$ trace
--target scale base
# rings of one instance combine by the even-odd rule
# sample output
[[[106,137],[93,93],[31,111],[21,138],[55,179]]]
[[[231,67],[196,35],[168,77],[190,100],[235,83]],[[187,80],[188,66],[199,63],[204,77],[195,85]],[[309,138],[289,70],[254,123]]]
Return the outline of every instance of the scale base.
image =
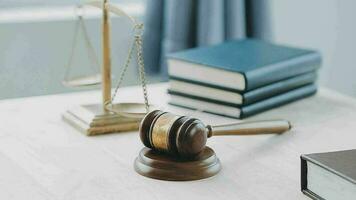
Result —
[[[166,155],[150,149],[145,147],[140,151],[139,155],[136,159],[134,165],[135,171],[141,175],[151,178],[156,179],[172,181],[186,181],[202,179],[210,177],[215,175],[219,172],[221,168],[221,164],[214,151],[210,148],[206,147],[204,151],[194,158],[189,160],[185,160]]]
[[[102,104],[92,104],[88,105],[82,105],[67,111],[62,115],[64,121],[68,122],[71,125],[77,129],[81,132],[89,136],[111,133],[131,131],[138,130],[141,119],[137,118],[132,118],[121,116],[111,112],[104,111]]]

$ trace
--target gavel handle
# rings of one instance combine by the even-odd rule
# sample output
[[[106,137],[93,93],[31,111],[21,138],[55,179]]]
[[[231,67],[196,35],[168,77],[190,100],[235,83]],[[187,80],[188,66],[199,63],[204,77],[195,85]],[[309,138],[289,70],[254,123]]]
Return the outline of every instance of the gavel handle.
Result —
[[[267,134],[280,134],[291,129],[291,125],[289,121],[285,120],[270,120],[266,121],[257,121],[245,122],[229,124],[224,125],[212,126],[208,125],[207,127],[210,131],[208,137],[222,135],[246,135]]]

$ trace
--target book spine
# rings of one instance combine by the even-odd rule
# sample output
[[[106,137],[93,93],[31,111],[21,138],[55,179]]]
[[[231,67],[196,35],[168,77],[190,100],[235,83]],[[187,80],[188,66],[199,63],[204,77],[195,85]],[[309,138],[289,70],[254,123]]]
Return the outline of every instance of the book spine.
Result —
[[[303,156],[300,157],[301,161],[301,191],[303,191],[307,189],[307,162],[303,157]]]
[[[245,118],[264,111],[292,102],[305,97],[315,94],[317,90],[317,88],[315,84],[309,84],[309,85],[298,88],[288,92],[268,99],[248,106],[241,107],[241,114],[240,118]]]
[[[308,181],[307,177],[308,173],[308,160],[307,155],[301,155],[300,158],[301,162],[300,175],[301,190],[304,194],[312,199],[317,200],[321,200],[324,199],[313,192],[308,189]]]
[[[252,90],[243,94],[243,105],[249,105],[257,102],[283,93],[297,88],[311,83],[315,81],[317,77],[316,71],[312,71],[314,72],[309,72],[305,74],[300,75],[290,78],[265,86]]]
[[[319,52],[315,52],[293,58],[261,68],[248,72],[243,75],[245,76],[246,92],[268,84],[294,76],[309,72],[315,70],[320,67],[321,63],[321,57]]]

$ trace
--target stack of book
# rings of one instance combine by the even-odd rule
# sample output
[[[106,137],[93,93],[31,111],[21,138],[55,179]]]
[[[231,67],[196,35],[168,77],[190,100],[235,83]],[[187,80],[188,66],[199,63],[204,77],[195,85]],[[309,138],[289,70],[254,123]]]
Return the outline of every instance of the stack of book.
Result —
[[[191,49],[175,53],[169,55],[167,60],[168,64],[170,80],[170,86],[168,91],[171,97],[169,103],[175,105],[226,116],[237,118],[247,117],[278,106],[315,94],[317,89],[315,83],[317,76],[317,70],[321,64],[321,57],[318,52],[311,50],[282,46],[273,44],[259,40],[249,39],[226,42],[218,45]]]

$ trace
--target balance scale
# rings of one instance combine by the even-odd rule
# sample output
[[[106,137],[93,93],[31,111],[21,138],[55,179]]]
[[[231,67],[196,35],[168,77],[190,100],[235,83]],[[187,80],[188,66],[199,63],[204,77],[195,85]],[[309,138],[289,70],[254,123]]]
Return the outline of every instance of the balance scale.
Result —
[[[66,74],[63,84],[69,87],[78,87],[102,84],[102,104],[81,105],[66,111],[62,116],[64,120],[77,129],[87,135],[95,135],[109,133],[129,131],[137,130],[140,122],[144,115],[149,111],[151,107],[148,103],[146,84],[142,51],[142,38],[143,24],[137,23],[136,20],[114,5],[109,3],[108,0],[87,3],[79,7],[80,9],[84,6],[93,6],[102,9],[102,48],[103,62],[101,68],[101,72],[90,76],[67,79],[75,47],[75,41],[78,32],[78,28],[76,28],[75,38],[73,43],[72,54],[68,63]],[[110,36],[110,12],[123,17],[127,17],[134,25],[134,39],[130,48],[126,62],[121,72],[120,78],[113,95],[111,93],[111,59]],[[120,103],[114,104],[113,102],[124,77],[132,56],[135,47],[136,48],[141,82],[145,101],[144,103]],[[94,50],[89,40],[88,36],[82,16],[78,14],[79,18],[77,26],[83,28],[84,37],[87,42],[88,53],[91,55],[95,63],[99,66]]]

